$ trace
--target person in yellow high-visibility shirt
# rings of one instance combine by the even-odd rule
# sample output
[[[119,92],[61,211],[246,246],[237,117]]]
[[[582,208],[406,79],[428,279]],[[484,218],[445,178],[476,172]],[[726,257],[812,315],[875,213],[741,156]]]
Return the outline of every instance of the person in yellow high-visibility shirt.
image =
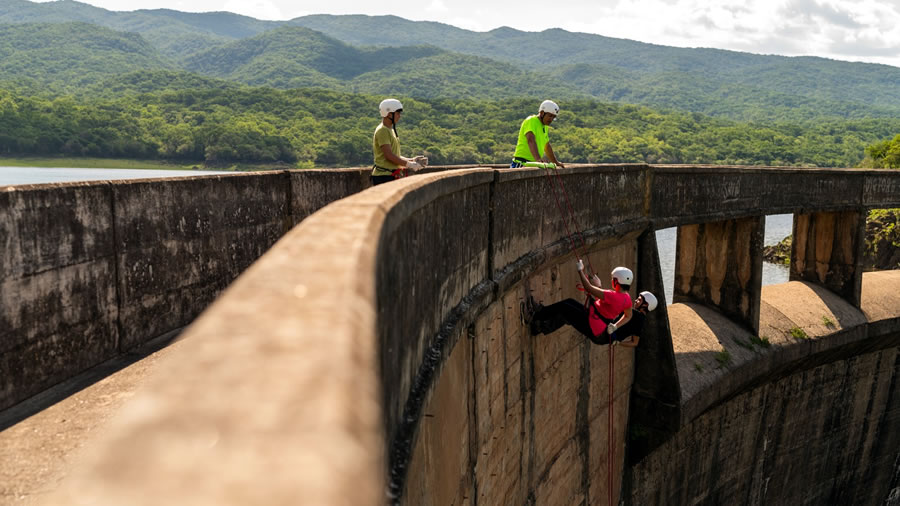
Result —
[[[516,148],[510,168],[517,168],[528,162],[537,162],[552,163],[558,167],[565,167],[556,158],[549,140],[549,126],[557,116],[559,112],[559,106],[553,101],[545,100],[540,105],[538,114],[527,117],[522,123],[519,132]]]
[[[400,156],[400,149],[399,138],[396,131],[396,125],[403,111],[403,107],[400,101],[395,99],[385,99],[380,103],[379,108],[382,119],[381,123],[377,126],[373,135],[373,153],[374,163],[371,178],[373,186],[392,181],[407,176],[410,171],[417,171],[427,164],[427,158],[423,156],[412,158],[407,158]]]

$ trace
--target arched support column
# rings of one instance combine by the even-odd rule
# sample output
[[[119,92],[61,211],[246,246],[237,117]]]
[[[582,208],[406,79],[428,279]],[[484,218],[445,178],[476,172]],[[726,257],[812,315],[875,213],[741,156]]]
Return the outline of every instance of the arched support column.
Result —
[[[837,294],[856,307],[860,307],[862,274],[861,259],[863,254],[866,212],[858,210],[839,212],[821,212],[795,215],[790,274],[790,279],[817,283]]]
[[[626,453],[630,464],[638,462],[678,431],[681,421],[681,395],[669,323],[655,231],[649,229],[638,238],[637,290],[632,294],[636,297],[641,291],[647,290],[657,296],[659,304],[655,310],[649,313],[640,346],[635,348],[635,373],[629,415],[629,437]]]
[[[684,226],[678,228],[674,289],[674,302],[695,301],[716,308],[733,320],[749,328],[755,333],[759,331],[759,322],[765,216],[753,217]]]

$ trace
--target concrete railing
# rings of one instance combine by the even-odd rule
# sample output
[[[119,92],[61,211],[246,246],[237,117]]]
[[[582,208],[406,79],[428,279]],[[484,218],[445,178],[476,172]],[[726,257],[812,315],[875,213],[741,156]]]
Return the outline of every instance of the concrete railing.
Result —
[[[190,323],[239,274],[294,225],[325,204],[367,188],[369,179],[361,170],[352,170],[299,171],[108,182],[12,186],[0,189],[0,269],[3,285],[0,294],[0,409],[4,409],[74,375]]]
[[[294,228],[257,262],[189,329],[170,368],[144,391],[104,438],[78,478],[54,499],[61,504],[86,495],[102,504],[178,502],[184,504],[381,504],[386,490],[412,505],[427,497],[434,503],[510,497],[546,503],[599,502],[607,493],[604,476],[613,473],[617,497],[624,451],[617,450],[613,469],[606,468],[605,414],[615,408],[617,445],[625,442],[625,413],[633,420],[667,404],[676,427],[658,427],[667,438],[690,421],[683,419],[680,376],[664,307],[652,314],[649,324],[656,339],[616,358],[614,403],[607,404],[606,349],[588,345],[571,333],[531,339],[518,322],[518,302],[530,293],[547,302],[573,294],[570,249],[563,217],[550,195],[551,184],[540,171],[475,169],[425,175],[378,187],[329,205]],[[768,194],[759,188],[786,188],[778,170],[725,168],[716,178],[683,167],[608,166],[571,168],[560,172],[586,243],[580,248],[599,272],[618,264],[637,265],[637,288],[663,293],[652,230],[665,225],[740,219],[768,212]],[[805,201],[798,189],[776,212],[856,209],[897,206],[899,177],[871,171],[824,171],[820,177],[846,178],[864,190],[835,206],[826,192],[840,193],[840,184],[828,185]],[[720,392],[723,401],[749,387],[743,382],[733,393]],[[635,395],[629,403],[633,369]],[[815,179],[815,170],[796,177]],[[721,202],[718,210],[703,199]]]

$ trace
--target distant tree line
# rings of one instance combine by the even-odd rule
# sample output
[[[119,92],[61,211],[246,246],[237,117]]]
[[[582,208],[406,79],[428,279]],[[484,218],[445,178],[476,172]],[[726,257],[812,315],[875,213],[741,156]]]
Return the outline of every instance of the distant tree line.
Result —
[[[269,88],[234,87],[230,88],[171,89],[103,98],[45,97],[0,90],[0,155],[60,155],[178,160],[212,164],[284,162],[302,167],[371,165],[371,135],[378,121],[377,103],[384,97],[315,89],[278,90]],[[638,106],[604,103],[587,99],[561,102],[562,112],[552,128],[551,137],[559,159],[569,162],[600,163],[633,162],[824,166],[859,166],[864,154],[886,167],[896,167],[900,137],[881,142],[900,131],[899,118],[835,119],[804,122],[747,123],[676,111],[660,111]],[[490,101],[428,100],[402,98],[406,113],[398,127],[403,153],[425,153],[437,164],[504,163],[510,160],[521,119],[537,110],[536,99],[511,99]]]

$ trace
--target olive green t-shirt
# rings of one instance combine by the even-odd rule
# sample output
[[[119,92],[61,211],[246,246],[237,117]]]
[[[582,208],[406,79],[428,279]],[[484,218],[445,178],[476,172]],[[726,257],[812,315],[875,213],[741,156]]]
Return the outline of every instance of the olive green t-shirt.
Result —
[[[549,129],[546,125],[542,124],[541,119],[536,114],[528,117],[522,122],[519,133],[514,157],[526,159],[528,161],[535,161],[527,142],[526,133],[530,132],[534,135],[540,157],[545,157],[545,148],[549,140]]]
[[[377,167],[373,169],[372,176],[382,176],[391,175],[399,166],[387,160],[381,148],[382,145],[389,144],[391,152],[396,156],[400,156],[400,147],[399,140],[392,128],[384,126],[383,122],[374,130],[373,141],[373,145],[374,165]]]

